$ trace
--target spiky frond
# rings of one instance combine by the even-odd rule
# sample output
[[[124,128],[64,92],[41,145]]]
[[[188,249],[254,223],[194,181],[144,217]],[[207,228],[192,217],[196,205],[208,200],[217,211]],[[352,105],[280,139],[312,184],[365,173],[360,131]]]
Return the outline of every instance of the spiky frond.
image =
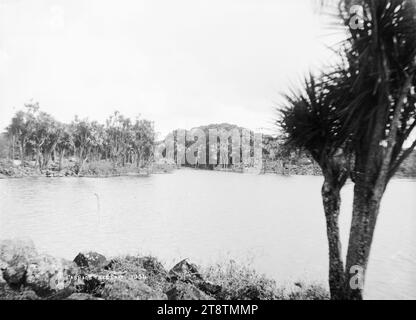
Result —
[[[341,126],[340,120],[336,110],[339,103],[338,85],[336,80],[338,76],[334,73],[326,76],[317,80],[312,74],[304,80],[303,89],[297,91],[293,90],[291,94],[285,96],[286,104],[279,110],[280,116],[278,123],[285,133],[286,141],[289,145],[307,150],[314,158],[318,163],[322,163],[322,158],[336,152],[337,148],[340,146],[338,137]]]
[[[362,29],[350,29],[350,36],[346,41],[348,49],[345,53],[348,63],[350,76],[345,83],[350,89],[352,99],[340,109],[340,114],[343,118],[343,128],[340,138],[349,139],[352,135],[357,143],[363,141],[367,143],[374,138],[374,132],[377,121],[384,121],[383,129],[386,133],[379,138],[384,140],[388,133],[394,109],[406,79],[414,74],[415,70],[416,44],[416,0],[363,0],[361,1],[344,1],[344,13],[347,18],[351,4],[357,4],[363,6],[364,24]],[[412,84],[413,89],[408,92],[401,116],[401,125],[398,131],[399,142],[396,148],[401,149],[403,143],[409,136],[415,118],[414,89],[416,81],[413,77]]]

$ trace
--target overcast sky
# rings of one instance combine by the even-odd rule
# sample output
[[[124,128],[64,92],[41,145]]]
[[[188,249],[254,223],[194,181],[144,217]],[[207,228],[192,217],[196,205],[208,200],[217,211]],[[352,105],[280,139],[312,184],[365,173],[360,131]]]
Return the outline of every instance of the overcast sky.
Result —
[[[0,128],[5,127],[13,114],[31,99],[40,103],[41,108],[61,121],[69,122],[77,115],[101,122],[116,109],[131,118],[139,115],[155,122],[156,130],[163,135],[174,128],[189,128],[203,124],[229,122],[256,130],[273,128],[274,107],[280,93],[295,83],[310,69],[326,63],[331,54],[325,45],[335,43],[326,22],[316,11],[312,0],[204,0],[134,0],[130,1],[116,0],[0,0]]]

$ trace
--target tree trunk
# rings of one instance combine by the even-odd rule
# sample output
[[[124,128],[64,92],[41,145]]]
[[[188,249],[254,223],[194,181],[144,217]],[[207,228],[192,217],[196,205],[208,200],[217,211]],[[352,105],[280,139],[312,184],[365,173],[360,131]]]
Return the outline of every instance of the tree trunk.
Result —
[[[15,135],[13,135],[12,138],[12,143],[11,141],[12,149],[12,160],[15,160]]]
[[[84,162],[84,147],[81,145],[79,148],[78,163],[79,161],[79,171],[80,173],[83,168]]]
[[[381,199],[384,192],[384,186],[375,186],[367,184],[362,181],[357,181],[354,190],[354,199],[352,220],[350,234],[345,273],[345,298],[351,300],[362,300],[367,266],[377,218],[379,211]]]
[[[51,153],[49,152],[43,152],[42,155],[42,169],[48,169],[48,168],[50,161],[51,157]]]
[[[59,171],[61,171],[63,166],[63,161],[65,153],[65,152],[64,148],[60,153],[59,167]]]
[[[23,165],[24,159],[24,154],[23,145],[22,142],[19,146],[20,155],[20,159]]]
[[[339,230],[338,220],[340,212],[341,197],[339,188],[337,188],[326,178],[322,188],[322,193],[323,203],[326,219],[328,243],[329,247],[329,283],[331,298],[333,300],[338,300],[343,299],[344,277],[344,266],[342,257],[341,242]]]
[[[42,168],[41,157],[41,153],[39,149],[37,147],[36,152],[36,163],[38,166],[41,173],[42,173]]]

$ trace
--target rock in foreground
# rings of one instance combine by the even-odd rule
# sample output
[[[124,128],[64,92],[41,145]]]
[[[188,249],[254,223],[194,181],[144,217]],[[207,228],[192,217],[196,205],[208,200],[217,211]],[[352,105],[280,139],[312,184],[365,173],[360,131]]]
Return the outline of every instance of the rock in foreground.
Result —
[[[246,269],[229,268],[225,271],[221,268],[211,268],[204,271],[194,264],[186,260],[181,261],[168,271],[164,267],[155,257],[144,257],[130,256],[108,259],[104,256],[96,252],[81,253],[76,256],[73,262],[56,258],[37,252],[33,243],[22,241],[0,241],[0,300],[35,300],[40,299],[63,300],[203,300],[224,299],[228,300],[287,299],[326,299],[328,295],[325,289],[318,287],[305,287],[304,291],[291,292],[283,294],[283,290],[275,288],[275,282]]]

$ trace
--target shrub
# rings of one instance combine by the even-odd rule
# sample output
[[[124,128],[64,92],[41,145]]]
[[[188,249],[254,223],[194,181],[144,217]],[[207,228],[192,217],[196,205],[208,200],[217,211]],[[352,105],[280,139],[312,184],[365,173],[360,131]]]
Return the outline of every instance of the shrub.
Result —
[[[263,275],[261,275],[249,267],[238,264],[232,260],[224,264],[217,264],[206,269],[203,273],[203,277],[210,282],[220,285],[223,289],[218,298],[226,300],[273,300],[278,298],[278,292],[275,281],[267,278]]]
[[[248,265],[241,265],[232,260],[222,264],[217,264],[204,270],[203,276],[208,280],[223,287],[223,291],[215,298],[227,300],[325,300],[329,299],[329,293],[324,287],[318,284],[311,284],[307,285],[303,283],[298,283],[291,288],[285,287],[279,287],[274,280],[268,278],[264,275],[258,273]]]

